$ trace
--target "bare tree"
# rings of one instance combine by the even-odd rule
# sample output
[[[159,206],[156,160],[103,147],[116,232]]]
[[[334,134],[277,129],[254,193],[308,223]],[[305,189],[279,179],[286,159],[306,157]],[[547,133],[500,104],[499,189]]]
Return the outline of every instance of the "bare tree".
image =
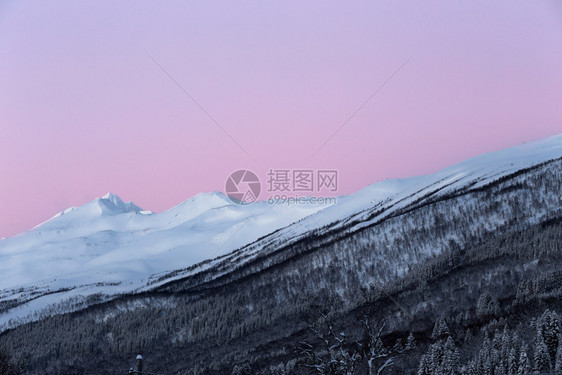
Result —
[[[369,375],[379,375],[383,373],[383,371],[393,365],[393,359],[392,354],[384,345],[381,337],[385,327],[384,322],[377,330],[375,322],[365,316],[362,321],[367,338],[364,350],[365,356],[366,357],[369,370]],[[383,363],[379,366],[375,366],[379,362]]]
[[[319,375],[351,375],[355,373],[356,365],[361,357],[358,351],[348,349],[349,344],[345,332],[337,332],[334,327],[334,314],[331,312],[322,312],[319,319],[315,322],[309,325],[309,328],[321,345],[317,347],[307,342],[300,342],[301,351],[308,359],[309,363],[303,365],[312,369]]]
[[[320,312],[318,319],[308,325],[309,330],[313,333],[316,339],[317,345],[306,342],[300,342],[301,352],[307,357],[308,363],[302,365],[311,369],[318,375],[350,375],[355,374],[361,362],[366,363],[370,375],[381,375],[394,364],[393,354],[399,354],[386,348],[382,340],[382,334],[385,327],[385,323],[379,326],[371,319],[366,316],[360,321],[363,327],[364,336],[361,342],[354,340],[350,341],[345,333],[335,328],[335,312],[325,310]]]

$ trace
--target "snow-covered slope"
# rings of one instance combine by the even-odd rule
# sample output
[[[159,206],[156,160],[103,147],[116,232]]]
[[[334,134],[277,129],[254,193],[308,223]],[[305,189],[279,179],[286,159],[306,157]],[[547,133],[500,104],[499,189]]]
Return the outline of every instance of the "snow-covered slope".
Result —
[[[206,275],[206,280],[226,274],[264,254],[292,244],[314,233],[324,235],[329,231],[340,231],[350,233],[383,221],[401,213],[422,206],[430,201],[480,188],[506,177],[550,161],[562,158],[562,133],[543,140],[527,143],[501,151],[485,154],[465,161],[430,175],[401,179],[386,180],[369,186],[351,195],[338,197],[337,203],[322,210],[276,232],[231,254],[227,254],[210,262],[202,267],[175,272],[167,278],[163,278],[149,287],[165,284],[173,280],[178,280],[197,273],[206,268],[215,268]],[[544,208],[544,213],[549,212],[562,211],[562,197],[558,197],[552,207]],[[541,194],[550,196],[558,194],[559,188]],[[557,179],[562,185],[562,171],[554,171]],[[392,232],[400,233],[400,223]],[[327,242],[332,241],[333,237],[325,236]],[[535,220],[542,219],[535,216]]]
[[[82,206],[67,209],[29,231],[11,238],[0,241],[0,307],[5,309],[0,315],[0,325],[12,319],[25,319],[31,313],[47,309],[71,298],[79,305],[86,302],[86,297],[99,293],[110,296],[115,294],[131,292],[145,285],[151,275],[183,268],[238,248],[280,228],[326,207],[318,204],[288,205],[269,205],[266,201],[244,206],[234,204],[221,192],[199,194],[168,210],[158,214],[143,210],[130,202],[125,203],[117,195],[109,193]]]
[[[234,205],[222,192],[200,194],[164,212],[156,214],[142,209],[130,202],[126,203],[112,193],[80,207],[68,209],[29,231],[14,237],[0,241],[0,329],[28,320],[40,318],[42,314],[72,310],[119,294],[151,289],[161,284],[210,268],[219,263],[229,265],[221,273],[234,269],[261,253],[295,241],[320,228],[334,229],[352,227],[357,229],[385,219],[424,200],[484,186],[503,177],[550,160],[562,158],[562,134],[547,139],[476,157],[428,176],[379,182],[351,195],[338,198],[337,203],[328,207],[316,204],[276,205],[260,202],[250,205]],[[213,258],[199,267],[188,269],[193,265]],[[241,251],[228,255],[235,248]]]

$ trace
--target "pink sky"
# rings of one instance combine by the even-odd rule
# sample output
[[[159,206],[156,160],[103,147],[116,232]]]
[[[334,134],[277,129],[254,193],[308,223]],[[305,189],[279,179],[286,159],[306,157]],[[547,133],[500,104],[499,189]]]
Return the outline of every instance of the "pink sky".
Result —
[[[562,132],[562,5],[556,1],[389,1],[339,2],[319,1],[171,2],[76,2],[4,1],[0,3],[0,227],[0,237],[13,235],[28,229],[70,206],[83,204],[110,191],[149,210],[160,212],[202,191],[223,190],[226,178],[234,169],[249,168],[265,180],[269,168],[338,169],[340,194],[348,194],[380,179],[426,174],[475,155]],[[246,156],[148,57],[153,56],[257,162]],[[392,73],[413,54],[411,61],[310,161],[310,157]]]

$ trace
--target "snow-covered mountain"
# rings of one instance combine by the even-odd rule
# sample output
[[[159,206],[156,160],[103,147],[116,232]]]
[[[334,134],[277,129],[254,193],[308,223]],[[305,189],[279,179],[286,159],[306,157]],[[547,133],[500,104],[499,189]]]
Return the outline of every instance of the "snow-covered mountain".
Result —
[[[57,214],[52,218],[30,230],[17,236],[0,241],[0,306],[4,310],[0,315],[0,325],[12,319],[30,320],[33,313],[57,306],[63,301],[71,299],[79,306],[90,296],[101,293],[106,296],[132,292],[146,285],[150,276],[189,266],[238,248],[280,228],[299,220],[325,207],[319,204],[283,205],[269,205],[266,201],[248,205],[237,205],[232,203],[227,196],[219,192],[199,194],[168,210],[161,213],[146,212],[131,202],[123,202],[117,195],[109,193],[80,207],[72,207]]]
[[[234,205],[224,194],[214,192],[200,194],[164,212],[158,214],[143,210],[130,202],[126,203],[114,194],[109,194],[80,207],[67,209],[29,231],[0,242],[0,324],[6,328],[62,309],[73,310],[126,293],[145,291],[205,270],[214,270],[205,277],[218,277],[246,264],[259,256],[296,242],[311,235],[329,231],[355,231],[425,204],[430,199],[435,200],[486,186],[505,177],[552,160],[562,158],[562,134],[547,139],[476,157],[428,176],[382,181],[351,195],[337,198],[337,203],[330,206],[314,204],[284,205],[271,205],[264,201],[249,205]],[[542,195],[554,202],[552,209],[560,209],[559,196]],[[430,251],[435,243],[419,243]],[[392,237],[397,229],[389,228],[387,237]],[[528,220],[540,220],[533,215]],[[455,238],[440,238],[440,242]],[[472,204],[468,199],[462,204]]]
[[[378,225],[379,236],[384,236],[388,243],[400,238],[406,226],[401,215],[440,200],[465,195],[491,185],[509,176],[521,175],[519,179],[526,180],[525,171],[551,161],[562,159],[562,133],[543,140],[527,143],[508,149],[481,155],[429,175],[402,179],[394,179],[382,181],[369,186],[351,195],[338,197],[337,204],[332,205],[289,226],[283,228],[260,240],[250,244],[230,254],[226,254],[199,268],[173,272],[166,278],[160,278],[157,283],[151,284],[150,288],[197,274],[204,268],[210,269],[205,276],[206,282],[234,271],[268,253],[278,252],[282,248],[288,248],[302,240],[306,240],[313,236],[323,237],[316,246],[321,246],[320,242],[330,243],[336,239],[328,233],[337,233],[336,237],[343,236]],[[560,186],[555,189],[537,192],[536,197],[550,203],[547,207],[529,208],[525,214],[519,215],[519,219],[530,224],[539,222],[554,212],[562,212],[562,198],[559,194]],[[435,249],[444,248],[450,240],[459,241],[458,234],[454,233],[443,237],[422,238],[416,245],[420,251],[421,260],[425,256],[436,255]],[[491,222],[489,217],[475,217],[470,230],[481,233],[494,230],[506,224],[504,219],[499,218]],[[459,217],[481,205],[477,198],[467,197],[459,200],[458,205],[450,215]],[[388,263],[388,267],[399,273],[415,263],[411,258],[400,262]],[[557,169],[553,173],[558,184],[562,184],[562,171]],[[513,197],[509,195],[501,199],[517,199],[516,191]],[[386,262],[385,256],[374,263]],[[416,224],[407,222],[408,227],[415,228]],[[514,213],[509,212],[504,217],[512,217]]]

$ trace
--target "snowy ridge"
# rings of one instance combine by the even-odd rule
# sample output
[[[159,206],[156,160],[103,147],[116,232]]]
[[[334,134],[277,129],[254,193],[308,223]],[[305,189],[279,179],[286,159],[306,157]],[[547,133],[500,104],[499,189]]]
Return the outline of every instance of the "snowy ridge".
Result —
[[[239,251],[214,260],[197,268],[174,273],[168,278],[144,288],[144,290],[192,275],[220,264],[221,268],[215,272],[214,277],[219,277],[254,259],[266,249],[275,249],[298,241],[313,232],[322,229],[322,233],[351,226],[354,231],[392,217],[403,209],[413,208],[417,202],[422,202],[428,198],[437,199],[455,193],[483,187],[504,177],[549,161],[562,158],[562,133],[544,140],[523,144],[512,148],[475,157],[430,175],[403,179],[392,179],[373,184],[351,195],[338,197],[337,203],[290,226],[284,228],[258,242],[250,244]]]
[[[124,203],[116,194],[107,194],[80,207],[67,209],[29,231],[2,241],[0,245],[0,326],[14,319],[30,320],[35,312],[46,311],[66,300],[80,300],[96,294],[113,295],[133,292],[146,284],[151,275],[186,267],[240,247],[293,222],[324,208],[324,205],[312,204],[289,207],[280,204],[272,207],[266,202],[258,202],[249,206],[235,205],[221,192],[199,194],[168,210],[158,214],[146,212],[131,202]]]
[[[562,134],[547,139],[476,157],[428,176],[382,181],[351,195],[339,197],[334,205],[303,204],[290,206],[281,204],[271,207],[265,200],[248,206],[232,204],[224,194],[217,192],[199,194],[162,213],[150,213],[130,202],[123,202],[117,195],[109,193],[82,206],[69,208],[29,231],[0,242],[0,330],[31,320],[40,319],[42,314],[49,314],[64,301],[73,301],[66,308],[72,310],[122,294],[151,289],[163,284],[225,263],[229,265],[220,272],[227,273],[266,250],[297,241],[313,231],[351,227],[357,229],[381,221],[430,197],[436,199],[457,192],[482,187],[503,177],[554,159],[562,158]],[[194,270],[187,267],[206,261]]]

